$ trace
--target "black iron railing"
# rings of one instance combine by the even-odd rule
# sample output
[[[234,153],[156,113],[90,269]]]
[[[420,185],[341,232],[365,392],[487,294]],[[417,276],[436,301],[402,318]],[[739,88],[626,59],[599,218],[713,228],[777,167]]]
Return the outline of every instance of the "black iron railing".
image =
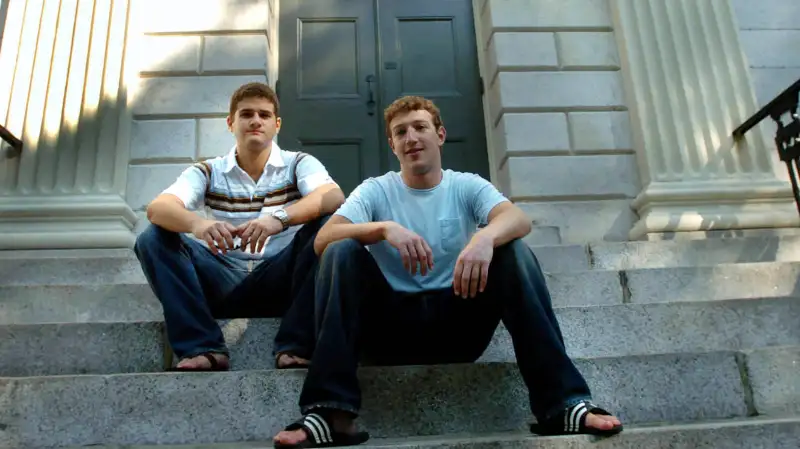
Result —
[[[800,173],[800,115],[798,115],[798,105],[800,98],[800,78],[794,83],[733,131],[733,139],[741,139],[744,134],[766,118],[770,116],[777,126],[775,141],[780,158],[786,165],[792,185],[795,201],[800,214],[800,189],[798,185],[798,173]]]
[[[0,137],[7,144],[9,148],[3,148],[6,157],[15,157],[21,153],[23,145],[23,142],[4,127],[5,126],[0,125]]]

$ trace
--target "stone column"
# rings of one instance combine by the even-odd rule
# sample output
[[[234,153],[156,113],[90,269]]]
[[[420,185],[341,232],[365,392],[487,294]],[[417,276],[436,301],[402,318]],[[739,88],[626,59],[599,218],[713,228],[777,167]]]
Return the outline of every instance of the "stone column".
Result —
[[[616,37],[620,52],[625,91],[631,115],[632,132],[643,188],[632,204],[640,217],[629,234],[631,239],[641,239],[652,233],[785,227],[798,225],[798,213],[792,201],[791,188],[776,161],[775,152],[762,129],[754,129],[743,142],[734,142],[732,131],[758,109],[748,69],[739,41],[737,26],[729,0],[610,0]]]
[[[24,142],[22,154],[0,160],[0,249],[108,248],[132,246],[136,216],[124,200],[128,154],[129,129],[131,120],[127,107],[123,63],[127,40],[128,0],[29,0],[10,2],[0,55],[0,122]]]

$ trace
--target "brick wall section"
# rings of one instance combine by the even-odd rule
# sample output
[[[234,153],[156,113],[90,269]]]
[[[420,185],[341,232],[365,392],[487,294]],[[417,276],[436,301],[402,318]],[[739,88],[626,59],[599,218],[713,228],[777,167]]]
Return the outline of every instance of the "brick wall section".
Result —
[[[625,240],[634,220],[629,202],[641,190],[631,142],[628,115],[624,100],[619,59],[607,0],[481,0],[478,14],[484,65],[490,121],[489,131],[500,185],[504,192],[526,210],[540,227],[529,237],[534,243],[577,242],[604,240]]]
[[[175,179],[182,170],[193,162],[225,154],[235,142],[225,125],[230,96],[241,84],[251,81],[269,82],[273,87],[277,76],[277,0],[135,0],[136,7],[145,8],[147,19],[142,22],[144,34],[142,44],[147,46],[137,62],[140,77],[137,95],[132,104],[134,119],[131,135],[130,161],[128,174],[127,201],[140,217],[138,231],[148,224],[143,210],[151,200]]]
[[[740,39],[746,56],[749,62],[759,105],[763,106],[800,77],[800,0],[732,0],[740,30]]]

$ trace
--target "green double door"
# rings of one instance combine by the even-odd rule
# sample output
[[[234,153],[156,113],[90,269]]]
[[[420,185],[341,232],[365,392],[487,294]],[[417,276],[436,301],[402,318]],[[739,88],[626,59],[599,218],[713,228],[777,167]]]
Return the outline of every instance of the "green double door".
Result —
[[[384,128],[383,109],[395,99],[404,95],[421,95],[433,100],[441,110],[448,136],[443,153],[444,168],[476,173],[488,178],[488,162],[471,0],[281,0],[279,29],[280,61],[278,92],[280,96],[283,124],[278,140],[282,147],[291,150],[301,149],[320,158],[348,195],[363,179],[400,168],[389,148]]]

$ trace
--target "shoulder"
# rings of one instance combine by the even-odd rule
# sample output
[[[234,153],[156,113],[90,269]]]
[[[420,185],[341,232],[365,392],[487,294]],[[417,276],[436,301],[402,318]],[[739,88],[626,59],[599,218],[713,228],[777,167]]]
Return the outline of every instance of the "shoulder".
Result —
[[[366,186],[366,187],[374,191],[382,191],[384,192],[397,189],[403,186],[402,180],[398,172],[388,172],[380,176],[372,177],[368,178],[361,183]]]
[[[386,192],[396,187],[398,178],[396,173],[390,172],[380,176],[366,178],[355,188],[351,194],[351,196],[356,196],[362,198],[374,199],[380,197],[386,197]]]
[[[190,168],[197,168],[207,176],[210,176],[212,172],[219,172],[224,171],[227,166],[228,162],[229,154],[225,154],[225,155],[213,157],[211,158],[200,160],[194,163]],[[235,148],[230,150],[235,152]]]
[[[275,145],[272,150],[276,150],[286,166],[297,165],[302,162],[307,163],[319,163],[318,159],[312,155],[308,153],[301,151],[296,151],[286,150],[279,147]]]
[[[294,162],[305,157],[310,155],[301,151],[294,151],[283,149],[273,143],[273,151],[277,152],[285,163],[289,164]]]
[[[488,182],[484,178],[477,174],[468,172],[462,172],[456,171],[449,169],[444,170],[445,176],[449,176],[451,180],[458,182],[462,182],[479,181]]]
[[[451,186],[460,189],[480,188],[489,185],[493,185],[489,181],[479,175],[474,173],[453,171],[448,169],[445,172],[444,176],[449,177]]]

